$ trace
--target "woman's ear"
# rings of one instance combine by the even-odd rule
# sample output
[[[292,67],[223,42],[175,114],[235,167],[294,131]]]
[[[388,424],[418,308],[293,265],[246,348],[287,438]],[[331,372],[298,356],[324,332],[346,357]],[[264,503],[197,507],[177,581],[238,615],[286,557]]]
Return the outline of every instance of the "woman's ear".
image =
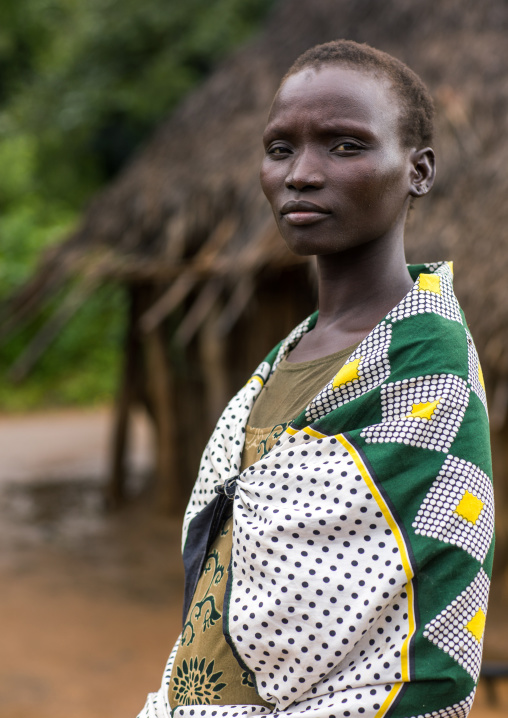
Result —
[[[435,152],[429,147],[422,149],[414,152],[412,156],[412,173],[410,189],[410,195],[414,197],[422,196],[428,193],[434,184],[436,170],[435,165]]]

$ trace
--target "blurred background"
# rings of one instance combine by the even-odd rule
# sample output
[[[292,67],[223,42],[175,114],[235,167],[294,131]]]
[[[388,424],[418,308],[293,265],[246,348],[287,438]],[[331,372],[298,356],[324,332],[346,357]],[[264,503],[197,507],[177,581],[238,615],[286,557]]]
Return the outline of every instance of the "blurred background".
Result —
[[[454,260],[457,289],[478,348],[487,384],[495,465],[498,547],[484,655],[499,678],[482,680],[472,717],[504,717],[508,709],[508,614],[507,610],[508,506],[506,487],[508,448],[508,217],[507,60],[508,4],[503,0],[434,0],[418,5],[409,0],[186,0],[86,0],[3,0],[0,10],[0,498],[2,650],[0,654],[0,718],[132,717],[141,709],[147,691],[157,689],[166,657],[179,630],[181,605],[180,520],[206,439],[225,403],[272,346],[315,307],[312,265],[286,253],[257,183],[262,130],[277,83],[297,55],[314,44],[341,37],[367,42],[404,60],[427,81],[437,105],[438,182],[430,197],[416,206],[408,224],[408,261]]]

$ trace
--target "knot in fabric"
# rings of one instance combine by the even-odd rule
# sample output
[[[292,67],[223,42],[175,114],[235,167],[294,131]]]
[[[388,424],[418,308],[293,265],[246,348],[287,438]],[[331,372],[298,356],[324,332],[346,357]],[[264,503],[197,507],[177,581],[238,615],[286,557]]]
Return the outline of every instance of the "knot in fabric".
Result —
[[[233,501],[236,489],[237,476],[226,479],[223,484],[216,485],[214,488],[216,494],[223,495],[229,499]]]

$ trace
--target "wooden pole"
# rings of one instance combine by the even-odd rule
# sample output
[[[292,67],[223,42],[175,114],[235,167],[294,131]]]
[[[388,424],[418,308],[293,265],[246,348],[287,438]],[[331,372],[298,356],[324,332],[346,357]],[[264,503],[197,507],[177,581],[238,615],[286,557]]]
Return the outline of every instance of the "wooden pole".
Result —
[[[127,330],[124,343],[123,368],[121,382],[116,401],[110,453],[110,466],[109,479],[106,487],[105,496],[107,507],[116,508],[125,497],[125,487],[127,475],[127,460],[131,409],[136,397],[136,386],[140,369],[140,345],[136,328],[138,313],[138,299],[135,290],[131,290],[129,297],[130,304]]]
[[[199,353],[205,386],[205,395],[208,426],[212,429],[215,425],[229,398],[229,390],[228,373],[226,364],[225,337],[220,335],[218,323],[221,312],[216,305],[211,311],[209,319],[201,328],[199,335]]]
[[[147,381],[147,388],[153,410],[156,429],[156,501],[158,509],[168,514],[175,514],[181,510],[183,502],[182,497],[181,478],[178,473],[176,418],[172,404],[173,388],[173,377],[165,345],[164,325],[160,324],[148,333],[145,338]]]

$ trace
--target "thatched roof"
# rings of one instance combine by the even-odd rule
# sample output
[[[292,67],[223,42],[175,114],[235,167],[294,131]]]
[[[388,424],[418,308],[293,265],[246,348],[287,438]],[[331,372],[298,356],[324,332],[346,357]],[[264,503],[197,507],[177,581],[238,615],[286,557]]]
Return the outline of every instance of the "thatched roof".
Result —
[[[313,44],[340,37],[368,42],[408,62],[431,87],[438,109],[438,182],[430,197],[418,203],[408,228],[408,256],[413,261],[453,258],[457,269],[456,288],[468,316],[488,372],[508,377],[508,295],[505,290],[508,265],[508,164],[506,40],[508,36],[508,4],[503,0],[430,0],[424,4],[408,0],[297,0],[284,0],[276,6],[262,34],[227,60],[198,90],[191,93],[114,182],[93,200],[74,234],[47,255],[32,280],[21,290],[11,308],[13,322],[35,311],[70,276],[86,276],[89,284],[109,278],[127,282],[158,281],[169,289],[143,319],[145,330],[153,326],[192,292],[198,303],[187,336],[199,325],[199,291],[205,292],[200,304],[211,301],[219,291],[232,298],[228,312],[236,314],[248,303],[252,285],[243,280],[296,261],[284,248],[259,187],[258,170],[261,158],[261,135],[270,102],[281,76],[297,55]]]

